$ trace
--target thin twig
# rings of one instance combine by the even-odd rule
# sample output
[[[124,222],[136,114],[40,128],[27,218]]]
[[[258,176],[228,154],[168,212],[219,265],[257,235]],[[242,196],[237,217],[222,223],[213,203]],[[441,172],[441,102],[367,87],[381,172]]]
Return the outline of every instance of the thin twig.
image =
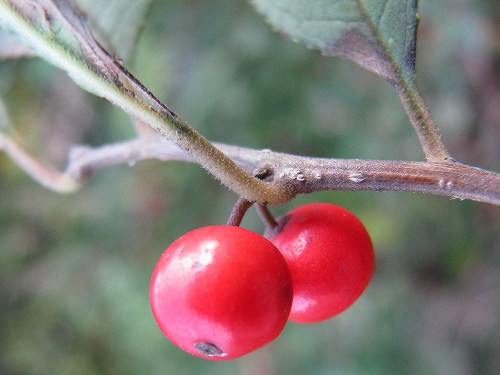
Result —
[[[445,163],[398,161],[348,159],[330,159],[299,156],[263,150],[258,150],[215,143],[218,148],[246,170],[253,173],[258,170],[267,174],[266,181],[271,179],[276,183],[283,184],[295,194],[326,190],[361,190],[384,191],[403,191],[442,195],[459,199],[468,199],[500,205],[500,174],[458,163]],[[194,161],[191,157],[158,136],[138,139],[94,149],[78,147],[72,154],[66,172],[72,176],[79,178],[94,171],[111,165],[135,162],[148,159]]]
[[[81,180],[65,173],[61,173],[51,165],[40,160],[36,156],[32,154],[18,142],[14,141],[13,137],[9,137],[0,131],[0,150],[2,150],[22,169],[31,177],[41,185],[51,190],[61,193],[70,193],[79,189],[81,185]]]
[[[229,217],[227,221],[227,225],[234,226],[239,226],[244,216],[253,203],[243,198],[239,198],[233,208]]]
[[[278,224],[266,205],[264,205],[256,204],[255,207],[260,217],[265,224],[266,226],[266,230],[270,231],[277,227]]]
[[[443,142],[439,130],[432,117],[419,92],[414,86],[411,86],[406,82],[402,80],[400,84],[394,86],[400,98],[401,102],[414,129],[418,137],[427,161],[445,163],[454,161]]]

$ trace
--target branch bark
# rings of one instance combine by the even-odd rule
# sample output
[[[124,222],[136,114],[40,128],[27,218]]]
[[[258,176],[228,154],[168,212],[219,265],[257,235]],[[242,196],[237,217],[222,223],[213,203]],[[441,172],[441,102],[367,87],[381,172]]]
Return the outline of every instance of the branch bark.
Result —
[[[266,182],[273,182],[284,186],[292,191],[293,195],[324,190],[357,190],[414,192],[446,196],[462,200],[467,199],[500,205],[500,174],[458,163],[339,159],[316,158],[292,155],[265,150],[258,150],[215,143],[213,144],[243,168]],[[151,135],[124,142],[96,148],[77,146],[72,150],[66,170],[64,174],[78,180],[86,179],[95,171],[113,165],[127,163],[132,165],[139,161],[151,159],[195,162],[191,157],[171,143],[156,135]]]
[[[300,194],[324,190],[357,190],[414,192],[446,196],[457,199],[467,199],[500,205],[500,174],[458,163],[340,159],[315,158],[275,152],[266,149],[259,150],[218,143],[213,144],[244,169],[265,182],[272,182],[291,192],[291,197]],[[173,160],[196,163],[191,156],[157,134],[150,134],[131,140],[94,148],[87,146],[74,146],[69,154],[68,164],[63,172],[58,171],[51,165],[42,161],[12,139],[0,133],[0,148],[29,175],[46,188],[62,193],[74,192],[97,170],[120,164],[134,165],[140,161],[151,159],[166,161]]]

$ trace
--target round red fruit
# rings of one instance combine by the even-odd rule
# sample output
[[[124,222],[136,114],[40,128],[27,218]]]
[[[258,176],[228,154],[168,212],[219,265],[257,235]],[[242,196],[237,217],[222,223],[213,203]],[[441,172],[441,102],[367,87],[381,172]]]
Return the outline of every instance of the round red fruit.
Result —
[[[359,219],[343,207],[326,203],[314,203],[297,207],[278,219],[278,226],[266,235],[282,253],[287,261],[292,275],[293,289],[293,303],[290,315],[290,320],[303,323],[317,322],[338,314],[353,304],[366,288],[374,271],[374,254],[371,240],[364,226]]]
[[[292,303],[292,291],[291,276],[285,260],[282,255],[271,242],[258,234],[240,227],[220,225],[200,228],[187,233],[172,243],[161,256],[154,270],[150,286],[150,300],[153,313],[159,326],[166,336],[179,347],[192,354],[208,359],[223,360],[235,358],[254,350],[271,341],[279,335],[286,323]]]

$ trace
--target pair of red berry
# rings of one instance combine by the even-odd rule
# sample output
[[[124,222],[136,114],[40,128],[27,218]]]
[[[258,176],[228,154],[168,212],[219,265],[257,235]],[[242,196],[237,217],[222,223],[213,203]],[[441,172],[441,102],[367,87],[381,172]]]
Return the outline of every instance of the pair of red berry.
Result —
[[[367,286],[374,270],[374,256],[371,240],[362,223],[349,211],[333,204],[315,203],[295,208],[278,220],[278,226],[265,234],[267,238],[241,227],[225,225],[203,227],[187,233],[172,243],[161,256],[154,270],[150,287],[151,306],[158,325],[168,338],[187,352],[204,358],[221,360],[235,358],[256,349],[273,340],[279,335],[288,320],[305,323],[317,322],[334,316],[353,304]]]

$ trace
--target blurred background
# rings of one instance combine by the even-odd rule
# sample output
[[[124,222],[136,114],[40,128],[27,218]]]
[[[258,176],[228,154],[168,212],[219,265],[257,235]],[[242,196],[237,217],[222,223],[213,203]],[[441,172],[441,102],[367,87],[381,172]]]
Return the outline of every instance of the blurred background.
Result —
[[[272,209],[276,216],[304,202],[327,201],[343,205],[360,217],[373,238],[378,266],[372,282],[360,300],[342,315],[315,325],[288,324],[277,341],[243,358],[225,363],[210,362],[193,357],[173,346],[158,329],[149,308],[148,287],[153,266],[165,247],[185,232],[204,225],[224,223],[236,198],[195,164],[149,161],[100,170],[79,192],[67,196],[49,192],[27,177],[12,161],[0,153],[0,375],[43,374],[240,374],[244,375],[305,374],[496,374],[500,366],[500,209],[491,205],[409,193],[329,192],[313,193]],[[274,33],[248,3],[221,0],[152,1],[148,11],[141,15],[141,30],[134,49],[126,52],[125,65],[163,101],[212,141],[320,157],[423,160],[421,149],[396,95],[386,82],[346,60],[323,57]],[[498,1],[492,0],[421,0],[417,69],[420,88],[453,156],[459,161],[496,171],[500,169],[500,113]],[[36,57],[0,62],[0,94],[15,129],[33,152],[63,168],[70,144],[100,145],[134,137],[130,119],[112,105],[81,90],[63,73]],[[244,218],[244,226],[260,233],[264,227],[253,210]]]

